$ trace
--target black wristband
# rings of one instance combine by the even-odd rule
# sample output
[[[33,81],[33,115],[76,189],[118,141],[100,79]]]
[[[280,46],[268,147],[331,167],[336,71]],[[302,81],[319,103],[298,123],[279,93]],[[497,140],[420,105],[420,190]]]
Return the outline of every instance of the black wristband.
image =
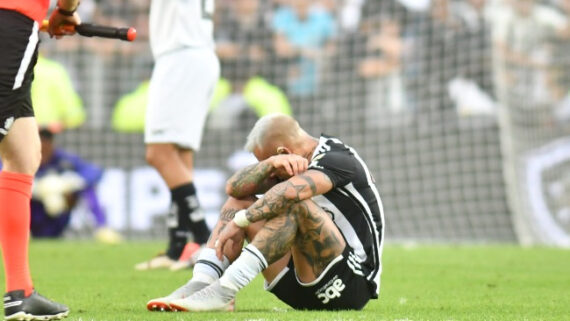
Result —
[[[73,16],[77,9],[78,9],[80,2],[81,1],[78,1],[75,8],[71,10],[66,10],[59,7],[59,0],[57,3],[57,11],[61,14],[65,16]]]
[[[68,16],[73,16],[77,9],[77,6],[75,9],[71,10],[65,10],[58,7],[57,10],[61,15]]]

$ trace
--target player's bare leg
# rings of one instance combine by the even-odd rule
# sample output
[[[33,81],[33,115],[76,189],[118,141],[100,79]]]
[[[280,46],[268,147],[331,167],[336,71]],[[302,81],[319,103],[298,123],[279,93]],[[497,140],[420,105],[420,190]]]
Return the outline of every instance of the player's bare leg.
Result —
[[[0,143],[0,155],[2,158],[4,172],[5,171],[30,175],[35,175],[40,163],[41,158],[39,132],[35,118],[30,117],[16,119],[10,129],[8,134]]]
[[[136,269],[143,270],[158,268],[178,268],[177,261],[180,257],[186,245],[188,233],[192,232],[195,242],[202,245],[207,242],[210,232],[206,224],[203,214],[200,210],[195,187],[193,183],[193,152],[188,149],[182,149],[174,144],[147,144],[146,156],[147,162],[157,170],[171,191],[172,203],[167,223],[169,230],[169,244],[165,254],[157,256],[149,261],[137,264]]]
[[[279,272],[285,267],[289,255],[293,256],[297,274],[301,282],[310,282],[316,280],[330,263],[342,253],[346,245],[341,233],[326,213],[316,204],[310,200],[305,200],[292,206],[287,213],[282,213],[266,222],[240,256],[226,271],[219,281],[214,283],[186,299],[176,300],[171,303],[171,307],[184,311],[232,310],[234,298],[238,291],[250,282],[259,272],[263,271],[267,281],[271,282]]]
[[[252,241],[252,245],[259,249],[267,261],[270,267],[291,251],[295,265],[296,272],[300,281],[306,283],[315,281],[332,260],[341,255],[346,245],[342,235],[334,223],[325,211],[312,201],[306,200],[295,205],[289,214],[276,217],[282,219],[275,221],[271,220],[267,222]],[[271,282],[274,278],[264,273],[267,281]]]
[[[186,169],[189,173],[189,177],[190,181],[193,181],[194,160],[194,153],[192,150],[188,149],[181,149],[177,149],[179,159],[181,160]]]
[[[162,144],[146,144],[146,159],[149,164],[157,170],[165,182],[167,186],[171,189],[184,184],[193,180],[193,173],[190,168],[193,164],[193,158],[187,154],[191,155],[191,151],[187,150],[190,153],[181,153],[181,150],[175,144],[166,143]]]
[[[0,143],[0,155],[3,161],[3,169],[0,173],[0,241],[2,248],[6,278],[6,293],[4,297],[4,303],[6,320],[34,320],[40,316],[45,320],[57,319],[67,316],[69,309],[65,306],[51,301],[39,295],[33,288],[28,262],[28,248],[30,217],[30,200],[33,177],[40,163],[40,143],[37,124],[33,117],[17,118],[8,133]]]

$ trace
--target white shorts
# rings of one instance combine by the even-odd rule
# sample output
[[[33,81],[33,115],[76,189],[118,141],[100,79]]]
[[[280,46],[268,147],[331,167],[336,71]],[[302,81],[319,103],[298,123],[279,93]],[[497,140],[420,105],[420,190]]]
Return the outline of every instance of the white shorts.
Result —
[[[171,143],[185,149],[199,150],[206,117],[209,109],[210,99],[220,75],[220,66],[218,58],[211,49],[203,48],[188,48],[161,55],[156,61],[150,82],[145,124],[145,143]]]

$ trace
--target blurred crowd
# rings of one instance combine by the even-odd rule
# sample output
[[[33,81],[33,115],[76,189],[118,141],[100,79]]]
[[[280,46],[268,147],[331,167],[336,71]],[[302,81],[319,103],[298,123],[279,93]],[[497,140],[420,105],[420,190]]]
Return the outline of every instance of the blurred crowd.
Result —
[[[492,114],[498,100],[505,104],[554,105],[568,94],[570,69],[568,46],[570,42],[570,0],[430,0],[417,1],[395,0],[324,0],[314,1],[292,0],[218,0],[215,21],[215,36],[218,54],[222,63],[222,75],[231,86],[231,93],[241,93],[250,79],[259,77],[284,91],[296,112],[333,113],[338,108],[363,108],[368,124],[379,125],[397,115],[415,112],[431,115],[433,111],[452,110],[462,115]],[[66,63],[87,105],[90,122],[94,127],[103,127],[108,123],[109,111],[121,95],[132,90],[149,75],[152,62],[148,45],[148,0],[85,0],[81,7],[83,20],[106,25],[127,25],[137,27],[138,39],[134,44],[107,40],[68,38],[56,47],[46,46],[45,53]]]

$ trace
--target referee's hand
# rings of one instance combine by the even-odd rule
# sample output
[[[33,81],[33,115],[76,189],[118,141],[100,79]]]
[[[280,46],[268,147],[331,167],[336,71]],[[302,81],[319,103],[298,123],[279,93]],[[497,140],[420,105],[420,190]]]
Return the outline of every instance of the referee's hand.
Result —
[[[74,12],[73,15],[64,15],[56,8],[52,13],[49,19],[49,25],[48,30],[50,37],[54,37],[54,36],[58,39],[66,35],[71,35],[75,34],[75,27],[81,23],[81,20],[77,12]]]

